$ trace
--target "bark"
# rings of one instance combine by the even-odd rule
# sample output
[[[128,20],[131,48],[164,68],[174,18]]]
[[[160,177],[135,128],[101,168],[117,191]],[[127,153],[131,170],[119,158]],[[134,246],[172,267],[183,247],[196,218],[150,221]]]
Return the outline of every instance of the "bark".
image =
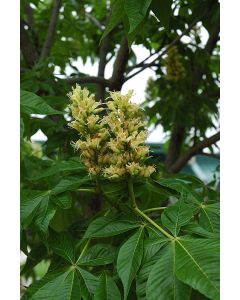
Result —
[[[180,125],[175,125],[173,129],[170,141],[169,148],[166,159],[165,164],[167,168],[168,170],[172,164],[176,161],[179,156],[181,152],[182,145],[185,137],[185,127]]]
[[[202,150],[214,144],[219,140],[220,140],[220,134],[219,132],[209,138],[207,138],[192,147],[177,159],[175,162],[169,169],[170,172],[175,173],[179,172],[194,155],[202,153]]]
[[[111,84],[110,88],[113,90],[115,90],[120,91],[122,86],[124,82],[124,75],[126,68],[129,56],[129,51],[128,42],[126,37],[123,37],[120,43],[120,47],[114,64],[113,71],[111,79]]]
[[[53,3],[53,8],[51,17],[45,41],[43,45],[40,57],[40,61],[42,61],[47,57],[49,56],[53,43],[54,37],[56,33],[57,24],[59,12],[61,5],[61,0],[54,0]]]
[[[20,46],[22,54],[26,63],[29,68],[32,68],[37,61],[38,59],[38,54],[35,48],[30,39],[29,35],[28,30],[24,29],[24,27],[26,24],[22,19],[20,22]]]

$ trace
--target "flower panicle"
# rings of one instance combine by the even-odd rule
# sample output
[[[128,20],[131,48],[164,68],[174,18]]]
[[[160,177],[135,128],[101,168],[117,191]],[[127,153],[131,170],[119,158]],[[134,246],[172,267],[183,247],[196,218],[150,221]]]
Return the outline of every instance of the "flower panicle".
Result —
[[[155,171],[155,167],[146,165],[145,162],[149,154],[149,148],[144,144],[147,137],[146,123],[143,112],[139,105],[135,104],[130,101],[134,91],[130,90],[125,96],[118,92],[110,92],[110,96],[106,103],[107,109],[103,110],[102,103],[95,100],[95,96],[91,94],[86,88],[81,88],[78,84],[68,95],[70,99],[70,108],[74,120],[68,125],[79,132],[80,139],[73,144],[74,148],[79,151],[82,159],[88,169],[89,173],[93,175],[102,175],[108,178],[113,179],[121,178],[129,174],[133,176],[149,177]]]

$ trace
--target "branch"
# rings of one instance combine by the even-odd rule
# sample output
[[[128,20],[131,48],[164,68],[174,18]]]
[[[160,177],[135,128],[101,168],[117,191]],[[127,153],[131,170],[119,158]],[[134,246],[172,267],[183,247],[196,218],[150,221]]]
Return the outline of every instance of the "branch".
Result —
[[[180,35],[175,39],[167,46],[166,46],[160,54],[151,62],[142,67],[142,68],[126,78],[124,82],[125,82],[138,74],[147,68],[154,63],[165,54],[166,54],[168,50],[179,42],[183,36],[187,34],[195,25],[198,21],[200,21],[204,14],[203,15],[192,22],[187,29],[184,30],[181,35]],[[146,58],[143,62],[147,60]]]
[[[72,85],[77,83],[80,84],[100,84],[106,87],[107,85],[109,88],[110,84],[110,81],[102,77],[90,76],[86,76],[82,77],[69,78],[65,79],[66,82]]]
[[[53,8],[51,17],[47,33],[45,41],[43,46],[42,49],[40,57],[40,61],[43,61],[50,53],[51,48],[53,44],[53,41],[56,31],[57,24],[59,12],[61,5],[61,0],[53,0]]]
[[[209,147],[217,142],[220,138],[220,132],[216,133],[216,134],[209,138],[207,138],[192,147],[181,156],[177,159],[177,160],[169,169],[169,170],[171,173],[175,173],[179,172],[194,155],[201,153],[203,149]]]
[[[124,82],[124,75],[126,68],[127,63],[129,56],[129,51],[128,42],[126,37],[123,37],[120,43],[120,47],[118,51],[116,59],[114,63],[112,76],[110,80],[111,80],[111,88],[117,90],[121,90],[122,85]]]
[[[24,29],[25,23],[22,19],[20,22],[20,46],[24,59],[26,63],[29,68],[31,69],[38,59],[38,54],[35,48],[31,42],[29,36],[28,31]]]
[[[110,36],[108,33],[108,35],[104,37],[104,38],[101,42],[99,52],[99,60],[98,73],[98,77],[104,78],[105,69],[107,62],[107,54],[109,49],[110,43]],[[99,100],[104,100],[105,89],[105,85],[99,84],[98,86],[97,84],[97,89],[96,98]]]

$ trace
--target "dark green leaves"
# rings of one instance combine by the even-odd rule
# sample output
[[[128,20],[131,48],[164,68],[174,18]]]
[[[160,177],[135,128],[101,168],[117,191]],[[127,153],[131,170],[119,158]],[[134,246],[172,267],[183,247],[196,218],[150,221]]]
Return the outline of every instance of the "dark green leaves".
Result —
[[[182,238],[176,242],[176,274],[179,279],[192,287],[211,299],[219,299],[219,241],[212,239],[195,239],[191,238],[187,239]]]
[[[129,21],[129,34],[135,30],[138,25],[142,22],[152,1],[153,0],[126,0],[124,4],[124,8]]]
[[[121,295],[117,286],[112,277],[111,277],[106,273],[104,272],[100,277],[98,286],[94,295],[94,300],[121,300]]]
[[[55,214],[55,210],[49,201],[49,191],[42,191],[26,190],[21,192],[20,214],[21,216],[21,225],[23,229],[26,229],[33,220],[37,229],[42,232],[46,232],[50,221]]]
[[[89,177],[86,176],[81,178],[82,177],[74,176],[69,176],[65,178],[64,178],[52,189],[51,194],[52,194],[56,195],[61,193],[67,191],[75,190],[81,187],[85,187],[84,185],[90,181]]]
[[[65,299],[74,300],[78,300],[82,297],[84,299],[89,299],[94,292],[98,283],[98,281],[96,277],[90,273],[80,268],[69,267],[64,269],[52,272],[50,272],[44,276],[44,278],[31,286],[23,296],[22,300],[35,300],[46,299],[67,300]]]
[[[152,300],[185,300],[189,299],[191,289],[176,278],[175,269],[175,242],[171,242],[164,250],[161,256],[157,262],[152,269],[148,278],[146,291],[147,299]]]
[[[86,254],[83,256],[78,260],[78,264],[84,266],[97,266],[106,265],[112,263],[114,259],[115,253],[115,249],[111,245],[105,244],[97,244],[93,246],[88,250],[87,250]]]
[[[201,226],[202,226],[207,230],[211,232],[219,232],[220,228],[220,204],[218,201],[217,203],[209,204],[203,204],[201,205],[200,218],[199,222]]]
[[[168,207],[164,210],[164,212],[161,217],[161,218],[163,225],[167,227],[171,232],[174,236],[177,236],[181,227],[181,226],[185,225],[190,221],[193,216],[194,208],[184,202],[187,196],[186,192],[183,192],[183,193],[177,203]]]
[[[61,114],[63,113],[59,111],[54,109],[50,106],[40,97],[31,92],[21,90],[21,96],[20,107],[21,113],[32,114],[55,115],[53,114]]]
[[[84,236],[86,238],[87,238],[108,237],[117,235],[122,233],[133,229],[140,226],[142,224],[135,222],[130,222],[132,221],[122,219],[115,216],[111,217],[109,216],[105,216],[96,219],[90,224]]]
[[[111,9],[111,13],[110,18],[105,31],[102,37],[102,39],[110,32],[111,32],[116,25],[122,20],[122,16],[124,11],[124,0],[116,0],[113,5]]]
[[[63,233],[58,233],[54,232],[50,240],[51,250],[52,248],[53,252],[67,260],[69,262],[73,264],[75,260],[74,244],[72,239],[70,235],[66,233],[62,232]]]
[[[134,233],[122,246],[119,251],[117,262],[117,269],[119,276],[120,277],[124,287],[124,299],[126,299],[132,282],[141,264],[141,262],[143,254],[143,244],[144,228],[140,227],[137,232]]]

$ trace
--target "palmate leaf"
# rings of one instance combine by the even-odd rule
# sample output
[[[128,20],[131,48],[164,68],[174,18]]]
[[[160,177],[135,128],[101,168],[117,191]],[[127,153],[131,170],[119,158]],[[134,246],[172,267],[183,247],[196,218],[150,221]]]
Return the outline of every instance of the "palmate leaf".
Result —
[[[58,300],[67,300],[65,299],[74,300],[78,300],[82,297],[84,299],[91,299],[94,292],[98,284],[98,280],[95,276],[88,272],[84,270],[79,268],[75,268],[71,266],[60,270],[56,270],[48,273],[43,277],[43,279],[37,282],[28,288],[25,294],[23,295],[22,300],[43,300],[47,299]]]
[[[189,204],[187,204],[184,202],[187,198],[187,192],[183,191],[179,200],[173,205],[169,206],[166,208],[161,216],[161,219],[164,226],[171,231],[171,233],[175,236],[177,236],[180,230],[181,226],[185,225],[190,221],[193,216],[193,212],[195,211],[195,208]]]
[[[94,296],[94,300],[121,300],[121,295],[119,290],[115,282],[112,277],[111,277],[106,273],[104,271],[100,277],[98,286],[96,289]]]
[[[84,236],[84,238],[88,238],[107,237],[114,236],[133,229],[138,227],[142,224],[141,223],[134,221],[124,220],[117,216],[103,216],[105,217],[100,217],[94,220],[89,226]]]
[[[126,0],[124,4],[124,8],[129,21],[129,27],[130,25],[129,32],[129,33],[133,32],[136,28],[143,20],[144,19],[152,0]]]
[[[54,109],[45,102],[42,98],[31,92],[27,91],[21,90],[20,95],[21,98],[20,103],[20,107],[21,113],[32,114],[55,115],[53,114],[63,114],[63,112],[59,111]]]
[[[176,241],[176,249],[175,253],[176,257],[175,264],[176,262],[175,272],[176,270],[176,275],[180,280],[189,285],[193,288],[199,291],[207,297],[215,300],[219,299],[219,241],[215,239],[207,239],[185,238],[181,237],[180,239]]]
[[[175,274],[175,242],[170,242],[166,248],[164,248],[157,262],[153,267],[149,275],[148,282],[147,280],[146,295],[148,300],[188,300],[190,296],[191,292],[191,288],[178,280]]]
[[[118,257],[117,260],[117,271],[121,280],[123,284],[124,290],[124,299],[128,299],[127,298],[132,281],[134,278],[141,264],[143,253],[143,243],[144,231],[144,227],[142,226],[122,245],[119,251]]]

